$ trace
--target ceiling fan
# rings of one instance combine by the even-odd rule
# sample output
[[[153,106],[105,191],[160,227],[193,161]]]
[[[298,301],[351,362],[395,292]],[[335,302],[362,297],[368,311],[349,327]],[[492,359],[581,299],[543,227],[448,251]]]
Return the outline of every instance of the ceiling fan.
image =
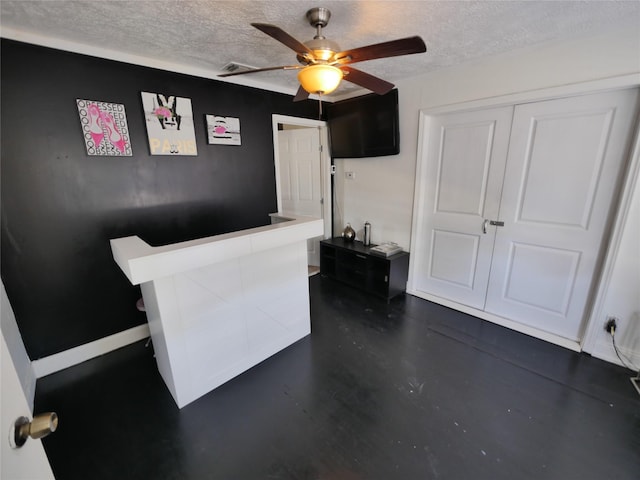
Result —
[[[316,27],[316,34],[312,40],[302,43],[275,25],[260,23],[251,23],[251,25],[293,50],[300,65],[291,65],[260,68],[221,74],[220,77],[224,77],[275,70],[299,70],[298,77],[300,85],[294,101],[305,100],[311,93],[326,95],[335,90],[343,79],[382,95],[390,91],[394,85],[382,79],[349,66],[354,63],[369,60],[426,52],[426,45],[420,36],[414,36],[342,51],[337,43],[324,37],[321,29],[328,24],[332,13],[326,8],[318,7],[307,10],[306,17],[312,27]]]

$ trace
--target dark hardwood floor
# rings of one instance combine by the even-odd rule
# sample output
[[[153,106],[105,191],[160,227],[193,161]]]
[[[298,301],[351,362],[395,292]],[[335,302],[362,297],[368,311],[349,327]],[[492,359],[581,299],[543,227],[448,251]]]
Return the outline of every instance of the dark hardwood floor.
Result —
[[[291,479],[302,480],[435,479],[469,480],[640,479],[640,398],[628,378],[634,373],[583,354],[578,354],[408,295],[393,299],[389,304],[317,275],[310,279],[312,328],[313,334],[179,411],[158,373],[151,348],[143,341],[37,381],[36,411],[57,411],[60,420],[58,431],[42,440],[57,479],[181,479]]]

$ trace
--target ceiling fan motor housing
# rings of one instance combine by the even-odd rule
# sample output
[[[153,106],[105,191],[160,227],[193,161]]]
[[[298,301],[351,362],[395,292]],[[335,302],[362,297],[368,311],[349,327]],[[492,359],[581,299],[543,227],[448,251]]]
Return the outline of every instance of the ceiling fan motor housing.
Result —
[[[303,43],[313,51],[315,61],[309,59],[298,55],[297,59],[301,64],[308,65],[312,63],[325,63],[329,61],[335,53],[341,51],[340,46],[334,41],[325,38],[322,34],[322,28],[328,24],[331,14],[330,9],[320,7],[307,10],[306,17],[310,24],[317,29],[317,33],[313,39]]]
[[[303,64],[316,63],[327,63],[335,54],[341,50],[338,44],[334,41],[324,38],[317,38],[317,37],[304,43],[307,47],[313,51],[314,57],[315,60],[319,60],[319,62],[312,62],[300,56],[297,56],[298,60]]]

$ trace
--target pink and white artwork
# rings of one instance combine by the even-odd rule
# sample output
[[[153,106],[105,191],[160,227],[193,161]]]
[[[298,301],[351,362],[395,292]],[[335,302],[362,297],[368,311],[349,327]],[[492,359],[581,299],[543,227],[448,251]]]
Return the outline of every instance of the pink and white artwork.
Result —
[[[238,118],[230,117],[226,117],[215,115],[206,115],[207,130],[208,136],[208,143],[211,144],[237,145],[241,145],[240,126],[240,122]]]
[[[124,105],[91,100],[77,99],[77,106],[80,118],[87,154],[91,156],[132,156],[132,152]]]
[[[197,155],[197,151],[192,108],[190,99],[177,96],[146,92],[141,92],[151,155]]]

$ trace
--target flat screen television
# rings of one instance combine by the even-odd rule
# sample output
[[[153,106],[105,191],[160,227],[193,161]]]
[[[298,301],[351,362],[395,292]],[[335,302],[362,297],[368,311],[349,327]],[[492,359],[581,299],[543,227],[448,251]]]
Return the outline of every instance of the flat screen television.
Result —
[[[395,89],[384,95],[370,94],[334,103],[327,106],[327,118],[330,136],[331,154],[333,158],[356,158],[394,155],[399,153],[399,126],[398,91]]]

